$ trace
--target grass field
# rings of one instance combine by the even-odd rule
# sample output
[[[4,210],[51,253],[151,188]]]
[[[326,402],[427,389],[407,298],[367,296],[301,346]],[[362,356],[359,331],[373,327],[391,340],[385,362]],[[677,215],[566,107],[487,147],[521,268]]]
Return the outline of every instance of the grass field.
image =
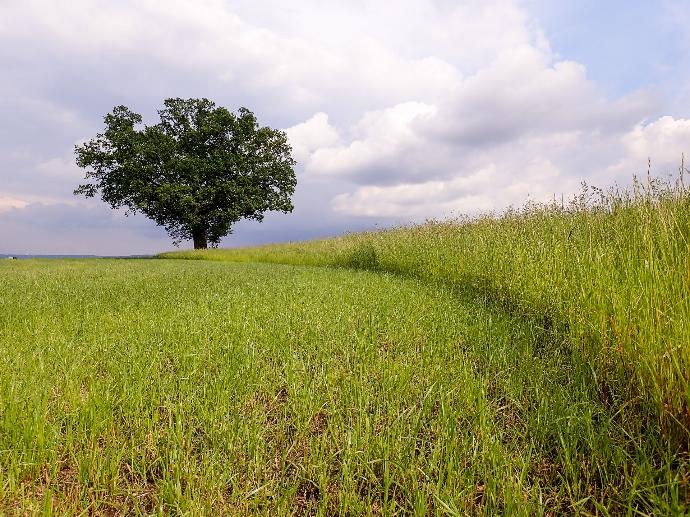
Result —
[[[642,413],[658,420],[663,432],[686,445],[690,426],[690,238],[690,192],[682,184],[649,180],[646,186],[636,183],[633,190],[612,190],[608,192],[587,189],[569,205],[534,205],[496,217],[487,217],[467,222],[434,223],[389,231],[356,234],[329,240],[254,248],[198,251],[164,254],[168,257],[336,266],[392,273],[470,290],[481,298],[489,298],[496,306],[563,335],[595,371],[600,388],[633,407],[632,419],[637,421]]]
[[[571,205],[534,206],[493,218],[351,235],[337,239],[249,249],[178,253],[163,256],[211,260],[56,260],[6,261],[0,268],[0,513],[222,514],[519,514],[683,515],[690,506],[689,410],[690,276],[690,198],[682,186],[650,182],[633,192],[585,193]]]

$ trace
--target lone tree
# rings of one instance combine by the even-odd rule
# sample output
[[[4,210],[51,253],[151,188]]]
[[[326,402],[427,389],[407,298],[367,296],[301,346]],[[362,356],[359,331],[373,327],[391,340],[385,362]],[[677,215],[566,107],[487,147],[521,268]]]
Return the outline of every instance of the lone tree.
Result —
[[[217,244],[222,237],[232,232],[232,225],[244,218],[262,221],[266,211],[292,212],[293,206],[291,200],[296,184],[291,148],[284,132],[267,127],[260,127],[253,113],[244,107],[233,113],[207,99],[175,99],[164,100],[164,108],[158,111],[160,122],[154,125],[141,127],[142,117],[124,106],[117,107],[104,118],[106,129],[89,142],[75,147],[77,164],[86,170],[86,179],[92,182],[78,186],[74,193],[92,197],[100,192],[101,198],[113,208],[126,207],[128,213],[142,213],[166,229],[176,245],[182,240],[193,239],[195,249]]]

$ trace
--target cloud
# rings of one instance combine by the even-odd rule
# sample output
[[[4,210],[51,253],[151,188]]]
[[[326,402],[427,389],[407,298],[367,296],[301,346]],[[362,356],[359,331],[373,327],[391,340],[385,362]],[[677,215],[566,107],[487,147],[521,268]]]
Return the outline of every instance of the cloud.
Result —
[[[550,54],[529,46],[505,50],[493,63],[460,84],[439,118],[429,121],[428,130],[432,136],[450,140],[459,145],[478,147],[513,140],[528,134],[546,134],[576,131],[597,131],[600,135],[624,129],[637,122],[654,108],[654,101],[642,94],[612,102],[605,99],[594,84],[587,79],[585,66],[569,61],[554,61]]]
[[[329,124],[327,113],[319,112],[306,121],[286,129],[287,134],[291,145],[293,149],[293,157],[299,162],[307,161],[312,153],[320,149],[337,145],[340,141],[340,136],[337,128]]]
[[[30,203],[21,205],[0,212],[0,250],[5,253],[22,254],[95,254],[116,255],[132,253],[153,253],[166,247],[169,241],[162,230],[143,217],[125,217],[122,212],[109,210],[104,206],[92,203],[74,204],[53,203],[55,204]]]
[[[690,120],[665,116],[651,122],[637,124],[621,137],[621,149],[617,159],[608,167],[608,173],[612,176],[619,178],[627,176],[628,178],[633,174],[640,176],[646,174],[650,163],[652,175],[661,176],[674,176],[678,174],[683,156],[687,165],[690,151]]]
[[[378,216],[422,220],[427,217],[445,217],[462,212],[471,213],[522,204],[528,199],[544,201],[577,193],[582,180],[604,186],[617,182],[625,184],[650,156],[657,155],[659,166],[667,167],[671,156],[678,163],[684,145],[688,147],[687,120],[666,118],[647,124],[644,119],[658,108],[658,103],[649,93],[641,91],[613,100],[608,100],[587,76],[584,66],[570,61],[555,60],[547,48],[524,45],[504,50],[483,69],[457,82],[451,93],[430,104],[409,102],[367,113],[349,128],[329,127],[341,136],[341,143],[314,149],[305,162],[305,173],[316,176],[345,178],[357,185],[353,191],[338,194],[331,204],[336,212],[352,216]]]
[[[640,89],[610,96],[589,74],[587,64],[556,53],[527,2],[520,0],[399,0],[393,9],[386,0],[303,0],[292,2],[241,0],[147,0],[50,2],[46,0],[6,0],[0,3],[0,247],[11,241],[32,249],[94,251],[120,246],[122,252],[149,250],[166,242],[160,229],[136,217],[126,220],[71,195],[83,176],[72,157],[74,143],[92,137],[101,129],[102,116],[116,105],[126,104],[152,122],[164,98],[172,96],[208,97],[232,109],[244,105],[256,112],[261,123],[286,129],[299,166],[294,215],[270,215],[262,226],[243,222],[225,243],[248,243],[309,237],[374,225],[498,209],[530,199],[544,200],[576,191],[583,179],[602,186],[626,179],[645,168],[648,155],[659,172],[677,166],[681,152],[690,152],[687,114],[667,113],[657,91]],[[667,0],[666,12],[682,11],[683,2]]]
[[[0,28],[0,37],[11,42],[33,61],[51,60],[51,71],[59,78],[67,76],[97,89],[120,90],[126,85],[148,98],[170,88],[167,79],[177,79],[175,90],[189,90],[190,85],[201,86],[201,92],[233,90],[232,98],[260,100],[264,111],[279,111],[296,116],[317,111],[337,99],[343,115],[353,109],[414,97],[434,96],[445,90],[457,74],[456,67],[433,55],[404,56],[374,37],[343,32],[342,21],[320,8],[327,30],[334,28],[328,44],[317,44],[322,37],[310,38],[268,29],[248,21],[221,1],[190,2],[186,0],[118,2],[76,0],[65,4],[33,0],[7,2],[0,5],[0,16],[14,21]],[[40,81],[41,73],[22,71],[28,83]],[[309,11],[305,4],[289,17],[294,21]],[[30,37],[26,26],[43,35],[40,40]],[[350,17],[358,13],[347,7]]]
[[[410,157],[406,155],[408,151],[414,153],[416,147],[422,143],[413,129],[414,123],[431,117],[436,111],[435,106],[414,102],[406,102],[383,110],[366,113],[349,131],[350,142],[339,145],[326,145],[314,148],[305,163],[305,172],[310,173],[336,175],[344,175],[359,181],[365,181],[369,178],[382,183],[388,180],[402,180],[401,173],[413,171],[410,167],[398,171],[396,165],[406,160],[411,165]],[[330,126],[329,131],[338,135],[338,130]],[[421,175],[425,171],[415,170]]]
[[[562,191],[575,192],[579,184],[572,178],[564,177],[561,171],[548,159],[534,158],[522,164],[518,174],[508,178],[505,167],[491,163],[475,172],[450,179],[385,186],[365,186],[357,188],[353,193],[339,194],[333,201],[334,210],[347,215],[371,217],[381,215],[401,221],[420,221],[430,218],[450,218],[489,212],[510,206],[520,206],[527,200],[544,201],[551,200]]]
[[[652,156],[664,163],[670,160],[678,160],[683,152],[687,153],[690,149],[690,120],[684,119],[675,119],[670,116],[664,116],[653,122],[645,125],[641,124],[636,125],[623,139],[632,156],[638,159],[645,159]]]
[[[7,196],[0,196],[0,212],[6,211],[15,208],[22,208],[26,207],[29,203],[27,201]]]

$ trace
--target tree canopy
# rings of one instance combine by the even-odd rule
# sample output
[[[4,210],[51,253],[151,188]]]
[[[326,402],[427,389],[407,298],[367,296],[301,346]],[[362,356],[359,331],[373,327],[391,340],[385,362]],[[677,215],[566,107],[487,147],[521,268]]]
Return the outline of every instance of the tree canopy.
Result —
[[[262,220],[266,211],[292,212],[293,206],[291,200],[296,184],[291,148],[284,132],[259,125],[254,114],[244,107],[234,113],[206,99],[174,99],[165,100],[163,109],[158,111],[160,122],[154,125],[142,125],[142,116],[121,105],[104,117],[105,131],[89,141],[75,147],[77,164],[86,170],[85,179],[90,181],[79,186],[73,193],[93,197],[99,192],[102,200],[114,208],[125,207],[129,213],[142,213],[165,228],[176,244],[183,240],[193,239],[195,248],[206,248],[209,244],[214,245],[232,231],[232,225],[242,219]]]

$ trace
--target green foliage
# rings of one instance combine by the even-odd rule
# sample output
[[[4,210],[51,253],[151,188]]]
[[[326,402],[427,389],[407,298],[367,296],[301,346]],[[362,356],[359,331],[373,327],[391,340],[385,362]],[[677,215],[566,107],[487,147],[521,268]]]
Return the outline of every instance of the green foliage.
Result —
[[[166,229],[176,242],[193,238],[196,248],[218,243],[221,238],[231,232],[233,224],[244,218],[261,221],[266,211],[292,212],[291,196],[294,192],[296,181],[290,147],[284,132],[259,126],[253,113],[243,107],[235,114],[206,99],[166,99],[157,125],[139,127],[143,117],[124,106],[117,107],[104,118],[106,130],[87,143],[76,146],[77,165],[86,169],[86,179],[92,181],[78,187],[74,193],[92,197],[100,192],[102,199],[113,208],[125,207],[132,212],[141,212]]]

